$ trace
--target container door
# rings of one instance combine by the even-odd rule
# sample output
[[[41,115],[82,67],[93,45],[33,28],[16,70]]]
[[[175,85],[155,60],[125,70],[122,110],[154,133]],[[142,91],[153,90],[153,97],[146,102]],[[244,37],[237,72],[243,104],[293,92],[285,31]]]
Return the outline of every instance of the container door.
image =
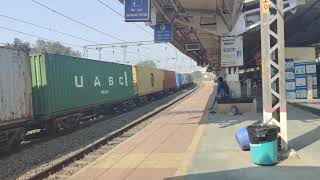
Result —
[[[136,66],[132,66],[132,71],[133,85],[134,94],[137,95],[138,93],[138,83],[136,82],[138,81],[137,77],[138,79],[137,74],[137,67]]]

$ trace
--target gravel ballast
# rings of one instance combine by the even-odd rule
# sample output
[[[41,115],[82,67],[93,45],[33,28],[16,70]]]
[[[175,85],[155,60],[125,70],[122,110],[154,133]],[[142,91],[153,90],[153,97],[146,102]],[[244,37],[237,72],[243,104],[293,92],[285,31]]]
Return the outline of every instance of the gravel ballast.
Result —
[[[84,147],[111,132],[116,130],[133,121],[145,114],[155,109],[161,105],[166,103],[187,91],[181,91],[179,92],[147,104],[132,111],[120,115],[94,124],[66,135],[55,138],[45,142],[36,143],[14,154],[0,158],[0,180],[23,179],[27,179],[31,175],[38,172],[57,161],[65,158],[71,153]]]

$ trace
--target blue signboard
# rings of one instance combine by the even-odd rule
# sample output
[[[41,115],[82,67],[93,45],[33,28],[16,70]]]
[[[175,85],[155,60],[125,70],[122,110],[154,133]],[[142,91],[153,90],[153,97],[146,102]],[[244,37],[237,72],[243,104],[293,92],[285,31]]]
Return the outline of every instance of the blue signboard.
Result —
[[[170,23],[163,23],[159,24],[156,24],[154,28],[154,41],[157,42],[169,42],[173,40],[173,33],[172,24]]]
[[[150,21],[150,15],[151,7],[150,0],[125,0],[125,21],[130,22],[145,22]]]

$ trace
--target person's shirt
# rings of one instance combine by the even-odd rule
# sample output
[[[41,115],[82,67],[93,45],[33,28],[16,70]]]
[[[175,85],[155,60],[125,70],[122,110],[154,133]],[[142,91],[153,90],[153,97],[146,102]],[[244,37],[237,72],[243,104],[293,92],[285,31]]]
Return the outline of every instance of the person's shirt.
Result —
[[[223,87],[223,83],[219,82],[218,83],[217,92],[217,96],[220,97],[224,97],[225,95],[224,88]]]
[[[229,96],[229,88],[226,82],[220,82],[218,83],[217,96],[220,97],[225,97]]]
[[[228,84],[224,81],[222,85],[223,85],[223,89],[224,91],[226,96],[229,96],[230,94],[230,92]]]

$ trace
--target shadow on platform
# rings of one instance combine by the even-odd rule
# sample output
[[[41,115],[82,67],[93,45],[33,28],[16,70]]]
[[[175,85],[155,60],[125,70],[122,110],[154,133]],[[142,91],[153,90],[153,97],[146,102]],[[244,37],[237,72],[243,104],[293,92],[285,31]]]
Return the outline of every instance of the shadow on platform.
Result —
[[[196,174],[192,174],[184,176],[180,176],[167,178],[164,180],[259,180],[299,180],[303,179],[314,180],[319,180],[320,172],[320,167],[304,166],[275,166],[273,167],[257,167],[243,168],[231,170],[204,173]]]
[[[199,123],[202,124],[217,124],[221,127],[219,128],[225,128],[233,126],[235,126],[244,122],[248,121],[251,123],[253,123],[259,120],[259,118],[260,118],[258,114],[251,114],[237,115],[219,114],[220,113],[214,114],[212,114],[208,113],[210,114]]]
[[[289,145],[294,149],[297,151],[298,151],[320,140],[320,125],[312,130],[289,141]],[[319,178],[320,180],[320,177]]]

